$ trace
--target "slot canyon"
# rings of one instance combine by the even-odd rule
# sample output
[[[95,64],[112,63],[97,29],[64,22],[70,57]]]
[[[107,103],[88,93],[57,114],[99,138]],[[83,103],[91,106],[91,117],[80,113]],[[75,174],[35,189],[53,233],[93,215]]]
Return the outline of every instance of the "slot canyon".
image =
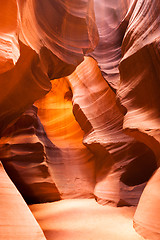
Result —
[[[160,40],[160,0],[0,0],[1,9],[0,14],[0,240],[153,240],[160,240],[160,83]]]

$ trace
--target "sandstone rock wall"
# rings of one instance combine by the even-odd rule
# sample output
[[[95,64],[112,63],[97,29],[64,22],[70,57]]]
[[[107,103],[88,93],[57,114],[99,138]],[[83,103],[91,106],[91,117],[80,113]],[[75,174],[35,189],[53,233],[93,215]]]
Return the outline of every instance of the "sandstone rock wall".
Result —
[[[50,140],[57,146],[61,153],[55,158],[53,152],[53,156],[48,156],[47,161],[52,176],[61,194],[61,198],[87,198],[93,197],[93,192],[95,184],[95,169],[94,167],[95,163],[93,154],[82,144],[84,134],[76,120],[73,114],[72,109],[73,109],[72,102],[72,91],[69,83],[66,78],[60,78],[62,79],[57,79],[52,82],[52,88],[49,94],[35,103],[38,108],[38,114],[43,125]]]
[[[79,0],[75,1],[63,0],[6,0],[2,0],[0,18],[0,159],[10,177],[24,197],[27,202],[40,202],[53,201],[62,198],[86,198],[95,197],[100,204],[112,203],[117,206],[137,204],[142,193],[134,220],[134,224],[137,231],[147,238],[154,239],[159,239],[158,225],[153,227],[154,222],[159,222],[158,210],[156,214],[152,214],[158,209],[158,190],[155,197],[155,191],[158,187],[158,170],[148,183],[146,189],[142,192],[147,182],[159,165],[160,153],[159,137],[160,99],[159,93],[160,59],[159,43],[160,33],[160,0],[113,0]],[[147,217],[143,216],[143,211],[147,212]],[[152,205],[148,199],[154,200]]]
[[[40,227],[33,216],[27,205],[18,191],[7,175],[1,163],[0,164],[0,237],[2,240],[11,239],[15,240],[20,239],[29,239],[33,240],[35,239],[44,240],[46,239]]]
[[[11,128],[6,129],[3,135],[3,145],[1,145],[0,155],[1,160],[7,172],[14,183],[24,198],[28,203],[32,203],[52,201],[59,200],[60,196],[58,191],[49,173],[47,162],[47,155],[51,156],[51,152],[54,159],[59,154],[60,156],[60,150],[54,146],[52,142],[48,139],[43,127],[40,121],[37,116],[37,108],[33,106],[22,114],[22,115]]]

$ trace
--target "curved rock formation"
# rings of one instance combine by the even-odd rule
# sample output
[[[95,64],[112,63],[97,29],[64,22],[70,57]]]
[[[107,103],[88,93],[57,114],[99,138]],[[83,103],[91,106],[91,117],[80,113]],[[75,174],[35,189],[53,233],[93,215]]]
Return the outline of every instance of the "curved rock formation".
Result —
[[[20,20],[21,30],[20,39],[28,45],[38,53],[40,53],[41,48],[45,47],[48,49],[59,58],[66,63],[72,64],[75,66],[83,60],[83,53],[93,50],[97,44],[98,38],[94,17],[93,1],[91,0],[66,1],[56,0],[54,2],[51,0],[46,0],[45,2],[42,0],[30,0],[24,1],[18,0],[18,7],[20,15]]]
[[[43,125],[49,138],[60,150],[60,154],[55,160],[54,156],[47,159],[51,173],[53,179],[57,186],[62,198],[84,198],[93,197],[93,191],[95,184],[95,178],[94,157],[86,147],[82,144],[83,136],[83,132],[76,121],[73,115],[72,110],[72,92],[70,87],[68,83],[65,78],[60,78],[62,79],[57,79],[52,82],[52,88],[50,92],[43,98],[39,100],[35,103],[38,108],[38,114]]]
[[[123,56],[119,67],[120,71],[120,85],[118,91],[118,95],[120,98],[122,104],[126,109],[126,113],[124,120],[123,128],[126,129],[127,133],[133,136],[147,145],[153,150],[158,160],[160,157],[159,134],[160,124],[159,120],[160,114],[160,106],[159,101],[160,95],[159,90],[160,72],[160,54],[159,50],[160,22],[160,17],[159,13],[160,9],[160,3],[156,0],[151,1],[137,1],[136,5],[131,18],[130,19],[128,27],[126,31],[122,46]]]
[[[2,0],[0,16],[0,145],[0,157],[6,170],[27,202],[40,202],[53,201],[61,198],[91,198],[94,194],[99,204],[113,203],[118,206],[129,205],[136,205],[143,190],[148,180],[159,165],[160,155],[160,106],[159,102],[160,96],[159,86],[160,74],[160,0],[112,0],[78,0],[74,1],[56,0]],[[134,217],[136,230],[145,237],[159,239],[159,233],[158,200],[159,168],[145,189]],[[32,105],[36,102],[39,117],[37,117],[37,108]],[[5,196],[6,200],[10,203],[10,199]]]
[[[15,67],[8,71],[0,75],[0,87],[5,90],[1,92],[0,99],[0,136],[3,136],[3,131],[8,125],[13,123],[26,109],[32,105],[34,101],[44,95],[49,91],[51,87],[50,80],[46,73],[44,73],[41,62],[37,54],[31,49],[23,44],[20,44],[21,48],[21,54],[19,59]]]
[[[29,203],[46,202],[51,201],[60,200],[60,196],[58,191],[53,181],[50,176],[47,162],[47,158],[52,157],[53,161],[60,155],[60,150],[54,146],[50,140],[48,139],[41,123],[37,115],[37,109],[34,105],[33,107],[27,110],[16,122],[16,123],[6,130],[3,135],[3,145],[1,144],[0,156],[0,160],[1,160],[5,169],[12,180],[28,204]]]
[[[5,31],[2,28],[2,38],[0,38],[0,46],[1,45],[3,57],[0,61],[2,66],[0,72],[4,72],[0,76],[0,85],[2,89],[5,89],[0,96],[0,137],[4,128],[23,113],[26,109],[34,103],[34,101],[45,95],[51,88],[50,79],[61,77],[70,74],[83,59],[83,53],[92,50],[96,45],[98,40],[98,36],[94,18],[93,4],[92,0],[86,0],[85,2],[80,0],[76,4],[70,3],[70,5],[59,0],[54,1],[54,4],[51,0],[43,1],[30,0],[24,1],[20,1],[8,0],[5,6],[6,2],[1,5],[6,10],[9,4],[12,12],[12,16],[9,15],[10,11],[5,15],[5,10],[1,17],[5,16],[6,21],[9,26]],[[20,59],[19,56],[19,49],[20,47]],[[6,65],[4,62],[4,58],[7,63]],[[13,61],[13,65],[9,63]],[[18,45],[18,40],[19,38],[19,47]],[[17,21],[18,23],[18,30],[17,27]]]
[[[12,0],[2,0],[1,2],[0,21],[0,74],[4,72],[8,71],[12,68],[13,68],[17,61],[20,55],[19,48],[17,33],[18,29],[17,14],[17,8],[16,1]]]
[[[0,164],[0,239],[3,240],[9,239],[16,240],[29,239],[33,240],[37,239],[40,240],[44,240],[46,239],[43,233],[28,207],[19,193],[12,182],[11,181],[4,170],[1,163]]]
[[[137,142],[131,137],[127,136],[123,131],[123,116],[116,104],[116,96],[102,76],[95,60],[87,56],[84,61],[79,65],[74,73],[67,78],[71,86],[73,94],[73,109],[76,119],[85,133],[83,143],[93,152],[96,157],[97,183],[94,192],[98,199],[98,201],[102,203],[113,202],[120,205],[122,204],[136,205],[146,182],[149,179],[156,167],[155,157],[151,150],[141,143]]]
[[[122,1],[116,0],[112,1],[108,0],[94,0],[95,6],[95,14],[96,24],[98,29],[99,35],[99,40],[98,45],[93,52],[88,55],[92,56],[97,61],[100,68],[103,76],[105,80],[109,83],[111,87],[115,90],[118,88],[120,79],[118,66],[122,57],[121,50],[122,41],[130,18],[133,11],[135,5],[135,1],[127,0],[120,0]]]
[[[160,239],[160,204],[159,206],[160,198],[159,192],[160,182],[160,169],[158,169],[149,181],[140,199],[136,212],[134,216],[134,227],[138,233],[142,235],[145,239],[156,240]]]

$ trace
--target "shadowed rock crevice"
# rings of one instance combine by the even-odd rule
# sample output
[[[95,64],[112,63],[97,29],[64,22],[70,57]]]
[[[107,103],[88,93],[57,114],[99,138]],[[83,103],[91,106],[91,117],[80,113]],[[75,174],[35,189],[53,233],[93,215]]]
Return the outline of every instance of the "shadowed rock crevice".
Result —
[[[2,146],[6,150],[0,151],[1,155],[0,158],[4,166],[7,173],[22,195],[27,203],[33,203],[46,202],[51,201],[60,200],[59,192],[55,184],[50,175],[47,162],[47,158],[50,157],[52,151],[52,156],[57,157],[58,148],[55,147],[48,138],[40,121],[37,116],[37,108],[33,106],[25,112],[17,121],[14,125],[7,129],[3,136],[4,143]],[[54,152],[56,153],[54,156]]]

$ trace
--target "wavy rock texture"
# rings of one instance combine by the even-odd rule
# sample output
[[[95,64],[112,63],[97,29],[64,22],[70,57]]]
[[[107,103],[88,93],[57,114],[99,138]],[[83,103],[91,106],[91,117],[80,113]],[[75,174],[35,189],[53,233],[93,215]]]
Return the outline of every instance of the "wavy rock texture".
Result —
[[[134,227],[138,233],[142,235],[143,237],[147,239],[156,240],[160,239],[160,204],[159,206],[160,198],[159,192],[160,182],[160,169],[158,169],[149,181],[142,195],[137,208],[136,212],[134,216]]]
[[[160,72],[160,13],[160,0],[112,0],[78,0],[74,1],[58,0],[2,0],[0,16],[0,148],[0,157],[6,170],[27,202],[40,202],[53,201],[61,198],[89,198],[95,196],[98,202],[103,204],[112,203],[119,206],[126,205],[136,205],[147,181],[159,165],[160,153],[160,106],[159,80]],[[159,169],[149,182],[145,189],[137,209],[134,219],[136,230],[146,238],[159,239],[158,195]],[[5,196],[5,200],[10,204],[11,199]],[[38,118],[36,106],[32,106],[35,101],[38,108]],[[5,189],[7,185],[3,186],[3,181],[0,185]],[[5,219],[10,218],[6,212]]]
[[[79,0],[75,5],[72,1],[68,6],[66,2],[58,1],[38,1],[34,0],[18,1],[10,0],[1,4],[5,11],[1,13],[4,17],[6,23],[9,27],[2,31],[2,38],[0,38],[0,45],[2,49],[3,59],[0,58],[0,64],[3,74],[0,75],[0,85],[2,89],[5,89],[0,96],[0,124],[1,128],[0,135],[1,137],[1,131],[21,114],[38,99],[46,94],[51,88],[50,79],[61,77],[70,74],[83,59],[83,52],[87,52],[91,50],[97,45],[98,35],[94,19],[93,4],[91,0],[81,1]],[[5,14],[8,4],[9,6],[9,11]],[[5,51],[8,57],[6,57],[3,53]],[[19,39],[19,46],[17,40],[17,35]],[[7,64],[3,63],[6,58]],[[19,47],[20,49],[20,59],[19,56]],[[18,30],[17,27],[17,21],[18,23]],[[24,95],[26,96],[24,100]]]
[[[159,43],[160,29],[160,2],[155,0],[151,1],[137,1],[124,38],[122,46],[123,57],[119,66],[120,72],[120,85],[118,91],[118,95],[122,104],[126,109],[126,114],[124,118],[124,122],[123,127],[128,134],[143,142],[152,149],[156,157],[158,165],[159,167],[160,151],[160,133],[159,135],[160,124],[159,120],[160,114],[159,101],[160,59]],[[159,178],[159,169],[149,182],[142,195],[134,218],[135,224],[134,224],[136,231],[146,238],[159,240],[159,202],[158,204],[159,194],[158,186]]]
[[[133,138],[128,136],[123,133],[123,116],[116,104],[116,96],[102,76],[96,62],[91,57],[86,57],[84,61],[79,65],[74,73],[67,78],[71,86],[73,93],[73,109],[76,119],[85,133],[83,143],[93,152],[97,159],[96,164],[97,177],[96,178],[97,183],[95,187],[94,193],[97,197],[99,202],[103,203],[112,202],[118,204],[122,204],[136,205],[140,195],[146,182],[156,168],[156,164],[154,155],[150,149],[143,144],[136,142]],[[144,167],[144,163],[147,165]]]
[[[49,79],[46,73],[43,72],[41,63],[39,58],[37,54],[31,49],[25,45],[21,44],[21,54],[19,59],[15,67],[8,71],[0,75],[0,83],[1,87],[6,90],[1,92],[0,99],[0,136],[4,135],[3,134],[3,130],[17,118],[38,98],[44,95],[50,90],[51,86]]]
[[[3,240],[9,239],[14,240],[20,240],[24,239],[26,240],[30,239],[33,240],[37,239],[40,240],[44,240],[46,239],[42,231],[39,226],[22,197],[16,188],[7,175],[1,163],[0,164],[0,239]]]
[[[94,51],[90,54],[95,59],[96,59],[101,70],[102,74],[105,79],[113,88],[113,89],[117,89],[119,84],[119,80],[120,80],[118,67],[121,59],[121,46],[124,35],[128,22],[129,16],[131,15],[132,7],[129,11],[128,10],[131,1],[125,0],[118,1],[118,0],[111,1],[109,0],[94,0],[95,17],[97,26],[99,34],[99,41],[98,45]],[[127,12],[128,13],[125,19],[124,18]]]
[[[83,53],[89,51],[93,50],[97,44],[98,36],[94,19],[93,2],[92,0],[65,1],[57,0],[54,1],[50,0],[42,1],[44,0],[30,0],[24,1],[18,0],[19,11],[20,15],[21,31],[20,39],[27,44],[32,48],[38,53],[40,52],[41,48],[45,47],[62,60],[67,63],[73,64],[75,66],[83,60]]]
[[[16,33],[17,33],[18,24],[17,19],[17,8],[16,1],[12,0],[2,0],[1,3],[0,22],[0,73],[6,72],[7,71],[14,67],[18,59],[20,54],[19,49],[18,38]]]
[[[72,92],[70,87],[68,83],[65,78],[60,79],[52,81],[52,89],[50,93],[43,98],[39,100],[35,103],[39,110],[38,114],[43,124],[49,138],[60,150],[60,155],[56,158],[51,158],[47,159],[52,176],[61,194],[61,198],[75,198],[79,197],[84,198],[92,197],[95,184],[95,178],[94,157],[86,147],[82,144],[83,136],[83,132],[76,121],[73,115],[72,110]]]
[[[160,114],[160,109],[159,100],[160,96],[159,92],[160,60],[159,44],[160,28],[160,14],[159,16],[160,5],[159,1],[153,0],[155,1],[137,1],[136,5],[128,26],[122,45],[123,57],[119,66],[121,79],[118,91],[118,95],[120,98],[122,105],[126,108],[127,112],[124,118],[124,124],[123,126],[129,134],[148,145],[154,152],[158,160],[160,156],[159,135],[160,124],[159,120]]]
[[[24,198],[28,203],[35,203],[59,200],[60,196],[58,191],[54,183],[51,178],[46,160],[47,156],[52,157],[53,161],[60,154],[60,150],[53,145],[49,139],[48,139],[41,123],[37,116],[37,109],[34,105],[33,107],[29,109],[17,120],[15,124],[6,130],[3,136],[3,144],[1,144],[0,159],[4,165],[5,169],[16,186]]]

